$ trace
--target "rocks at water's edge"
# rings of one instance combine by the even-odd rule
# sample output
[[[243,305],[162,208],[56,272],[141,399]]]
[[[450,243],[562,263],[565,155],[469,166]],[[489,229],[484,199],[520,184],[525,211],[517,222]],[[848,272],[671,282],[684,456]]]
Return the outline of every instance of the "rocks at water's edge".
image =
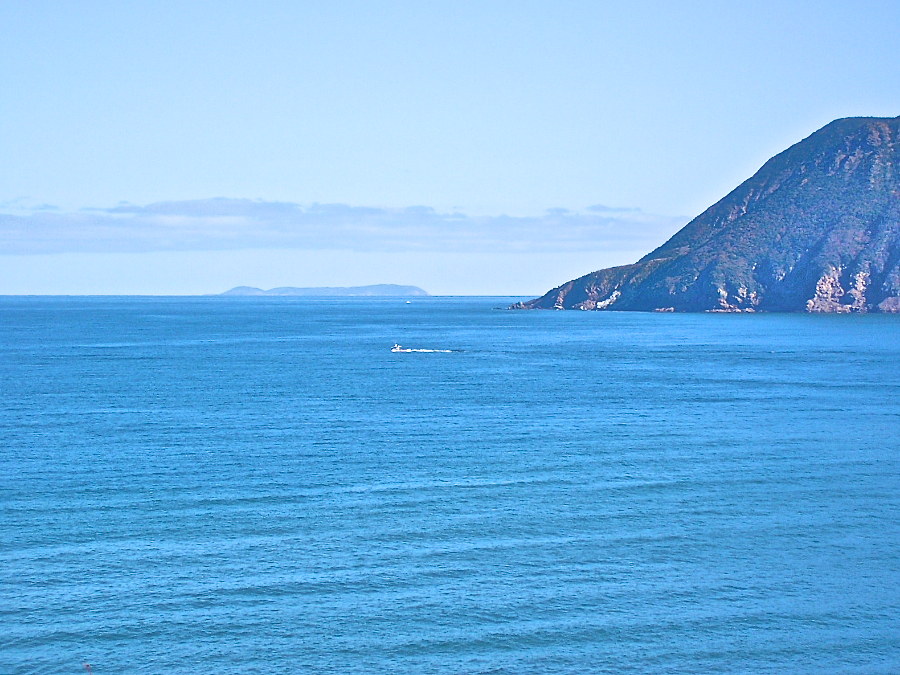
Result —
[[[515,308],[712,312],[794,311],[811,312],[900,312],[900,117],[896,118],[851,118],[836,120],[767,162],[757,173],[674,235],[669,241],[634,264],[596,271],[552,290],[540,298],[511,306]]]

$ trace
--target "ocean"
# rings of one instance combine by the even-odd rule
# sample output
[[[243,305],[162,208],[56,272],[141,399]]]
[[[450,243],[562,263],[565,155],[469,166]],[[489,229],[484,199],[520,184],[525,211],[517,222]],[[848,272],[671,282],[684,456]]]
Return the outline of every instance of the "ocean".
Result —
[[[717,315],[506,311],[513,298],[329,299],[281,298],[28,298],[0,297],[0,674],[67,673],[175,675],[222,673],[866,673],[900,673],[900,316]],[[393,353],[394,342],[406,348],[445,351]]]

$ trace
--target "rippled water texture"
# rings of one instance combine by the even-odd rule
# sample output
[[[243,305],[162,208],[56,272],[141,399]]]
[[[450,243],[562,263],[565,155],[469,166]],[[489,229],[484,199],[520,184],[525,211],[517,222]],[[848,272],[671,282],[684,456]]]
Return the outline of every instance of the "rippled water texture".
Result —
[[[196,674],[217,673],[898,673],[900,662],[900,316],[696,315],[502,311],[508,299],[392,300],[0,298],[0,673],[83,673],[87,661],[96,673]],[[409,348],[453,351],[391,353],[394,342]]]

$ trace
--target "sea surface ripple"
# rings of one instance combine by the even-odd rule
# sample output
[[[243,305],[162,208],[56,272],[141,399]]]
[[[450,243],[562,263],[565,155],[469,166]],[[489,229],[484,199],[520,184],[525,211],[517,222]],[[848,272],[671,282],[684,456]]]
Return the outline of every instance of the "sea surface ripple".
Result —
[[[87,662],[95,674],[318,673],[898,673],[900,667],[900,316],[708,315],[501,311],[511,298],[391,300],[259,298],[1,298],[0,308],[0,673],[83,673]],[[393,345],[450,352],[391,353]]]

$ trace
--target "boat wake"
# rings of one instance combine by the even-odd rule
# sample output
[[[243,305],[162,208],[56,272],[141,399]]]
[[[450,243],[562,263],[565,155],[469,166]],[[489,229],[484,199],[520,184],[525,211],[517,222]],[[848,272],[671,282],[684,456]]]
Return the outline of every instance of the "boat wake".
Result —
[[[395,353],[415,353],[413,352],[422,353],[452,353],[453,350],[429,349],[419,349],[405,348],[398,344],[396,344],[392,347],[391,351]]]

